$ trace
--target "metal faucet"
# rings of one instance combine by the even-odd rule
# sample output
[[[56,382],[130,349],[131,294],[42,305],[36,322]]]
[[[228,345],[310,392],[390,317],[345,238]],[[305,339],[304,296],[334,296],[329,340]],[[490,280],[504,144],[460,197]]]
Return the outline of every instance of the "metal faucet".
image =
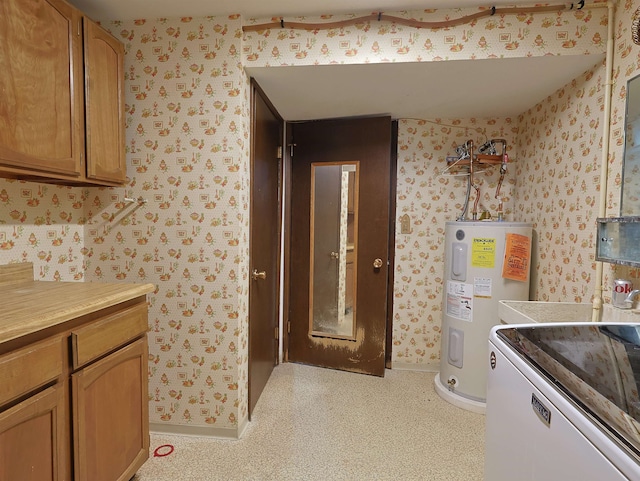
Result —
[[[640,293],[640,289],[637,289],[633,290],[627,295],[625,299],[625,303],[632,304],[633,304],[635,296]]]

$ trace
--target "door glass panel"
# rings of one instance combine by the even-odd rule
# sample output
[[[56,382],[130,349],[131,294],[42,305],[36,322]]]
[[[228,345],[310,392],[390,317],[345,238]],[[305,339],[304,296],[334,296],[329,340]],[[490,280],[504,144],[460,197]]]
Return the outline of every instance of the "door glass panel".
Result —
[[[356,283],[358,184],[358,162],[343,162],[339,163],[311,163],[311,174],[310,279],[310,331],[313,336],[329,337],[343,339],[355,339],[356,301],[355,303]]]

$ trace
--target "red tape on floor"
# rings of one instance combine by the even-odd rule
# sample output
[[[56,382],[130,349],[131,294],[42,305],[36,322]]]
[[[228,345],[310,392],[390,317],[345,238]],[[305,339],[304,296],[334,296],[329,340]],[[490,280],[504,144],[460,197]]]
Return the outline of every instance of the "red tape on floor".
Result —
[[[154,450],[154,457],[164,457],[170,455],[174,450],[174,446],[169,444],[165,444],[167,445],[162,445],[158,447]]]

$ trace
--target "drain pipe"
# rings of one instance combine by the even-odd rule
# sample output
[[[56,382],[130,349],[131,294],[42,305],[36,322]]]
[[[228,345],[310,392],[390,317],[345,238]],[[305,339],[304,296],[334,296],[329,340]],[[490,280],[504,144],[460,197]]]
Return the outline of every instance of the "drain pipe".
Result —
[[[599,218],[605,217],[607,212],[606,206],[608,177],[608,163],[610,139],[612,86],[614,38],[614,5],[612,1],[607,1],[608,15],[608,20],[607,43],[605,67],[606,71],[603,136],[601,162],[600,185],[600,191],[598,213]],[[596,267],[592,319],[593,322],[599,322],[601,318],[601,314],[603,303],[603,263],[596,261]]]

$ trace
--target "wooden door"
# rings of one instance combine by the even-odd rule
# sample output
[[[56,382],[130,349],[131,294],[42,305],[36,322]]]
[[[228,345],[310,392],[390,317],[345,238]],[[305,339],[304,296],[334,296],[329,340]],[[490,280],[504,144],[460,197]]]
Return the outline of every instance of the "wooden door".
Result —
[[[371,118],[328,120],[290,124],[288,135],[295,147],[292,160],[290,257],[289,280],[289,325],[288,360],[343,370],[384,376],[385,353],[390,192],[391,119],[387,117]],[[353,302],[352,312],[354,323],[352,333],[339,332],[335,334],[319,329],[313,317],[315,300],[312,280],[315,276],[311,271],[317,270],[311,261],[316,250],[315,232],[312,242],[312,230],[318,229],[312,222],[312,189],[316,187],[315,173],[323,170],[322,165],[342,165],[343,172],[356,170],[353,194],[355,206],[354,212],[346,209],[347,218],[353,232],[353,245],[341,246],[338,252],[338,260],[346,255],[345,274],[352,268],[354,294],[351,301],[345,297],[344,309],[349,311],[348,302]]]
[[[82,174],[82,159],[84,148],[84,135],[82,65],[82,47],[80,13],[68,4],[59,0],[1,0],[0,5],[0,43],[3,53],[0,57],[0,147],[0,163],[12,167],[64,175],[75,178]]]
[[[33,396],[0,414],[0,480],[41,481],[61,481],[65,479],[65,471],[67,455],[65,431],[66,425],[65,395],[62,385],[55,385]]]
[[[96,180],[119,184],[124,183],[126,179],[124,99],[123,89],[124,75],[124,46],[109,33],[84,16],[84,52],[85,70],[87,177]]]
[[[147,363],[148,352],[146,338],[142,338],[77,372],[72,375],[75,481],[107,481],[131,479],[149,456],[148,382]]]
[[[283,121],[257,84],[252,80],[252,115],[251,192],[250,264],[251,274],[249,289],[249,418],[275,366],[278,362],[280,252],[281,198],[281,161],[278,157],[282,145]]]

